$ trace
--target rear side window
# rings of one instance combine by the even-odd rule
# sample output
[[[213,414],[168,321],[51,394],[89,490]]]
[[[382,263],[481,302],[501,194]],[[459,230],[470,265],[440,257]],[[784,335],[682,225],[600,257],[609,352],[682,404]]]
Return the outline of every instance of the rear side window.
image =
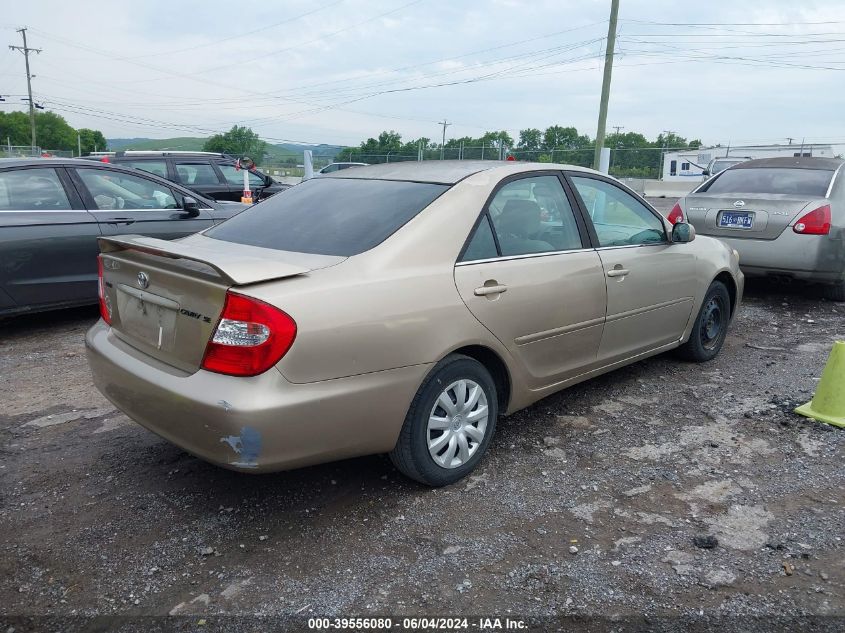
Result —
[[[829,170],[778,168],[740,168],[725,170],[717,177],[705,184],[698,192],[739,194],[760,193],[824,197],[834,172]]]
[[[132,161],[119,161],[121,165],[127,166],[154,174],[164,178],[168,178],[166,161],[162,160],[134,160]]]
[[[40,210],[47,211],[70,210],[71,206],[63,186],[55,170],[51,168],[37,168],[0,172],[0,210]]]
[[[205,232],[206,236],[221,240],[285,251],[341,256],[353,256],[377,246],[449,188],[445,185],[396,181],[352,179],[320,178],[304,182],[244,211],[219,225]]]
[[[218,177],[211,164],[206,162],[179,162],[175,167],[179,181],[189,186],[208,185],[218,185],[219,181]]]

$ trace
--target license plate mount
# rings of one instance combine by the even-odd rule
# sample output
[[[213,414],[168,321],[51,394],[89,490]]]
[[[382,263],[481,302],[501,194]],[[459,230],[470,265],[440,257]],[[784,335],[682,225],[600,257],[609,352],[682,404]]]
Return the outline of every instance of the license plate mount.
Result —
[[[747,230],[753,228],[753,214],[749,212],[723,211],[719,215],[718,226],[719,228],[742,229]]]

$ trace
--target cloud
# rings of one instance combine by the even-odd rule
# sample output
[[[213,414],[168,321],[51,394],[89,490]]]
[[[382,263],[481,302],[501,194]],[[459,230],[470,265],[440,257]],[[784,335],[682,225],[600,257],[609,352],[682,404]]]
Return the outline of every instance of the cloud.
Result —
[[[353,144],[384,129],[396,129],[406,137],[437,136],[439,119],[454,121],[450,136],[479,135],[484,129],[505,129],[515,136],[520,128],[564,124],[594,135],[609,2],[544,1],[528,3],[509,0],[473,4],[448,0],[292,0],[270,3],[248,0],[237,3],[151,0],[146,2],[34,0],[10,5],[1,22],[8,43],[17,43],[14,25],[27,24],[30,45],[44,50],[32,60],[36,98],[65,116],[73,126],[101,128],[109,137],[201,135],[242,122],[269,139]],[[663,128],[710,142],[775,141],[784,137],[845,138],[839,122],[845,96],[840,79],[845,68],[845,6],[835,0],[801,3],[774,0],[764,3],[711,2],[702,4],[639,0],[622,4],[608,123],[655,137]],[[5,92],[21,96],[26,89],[21,55],[7,49],[0,52],[0,72]]]

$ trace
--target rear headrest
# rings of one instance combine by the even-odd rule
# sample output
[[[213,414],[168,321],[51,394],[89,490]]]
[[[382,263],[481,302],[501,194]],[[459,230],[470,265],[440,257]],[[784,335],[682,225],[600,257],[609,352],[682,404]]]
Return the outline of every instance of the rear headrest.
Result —
[[[541,225],[541,209],[536,202],[529,200],[508,200],[505,205],[497,223],[499,230],[504,233],[508,233],[522,237],[528,237],[536,234]]]

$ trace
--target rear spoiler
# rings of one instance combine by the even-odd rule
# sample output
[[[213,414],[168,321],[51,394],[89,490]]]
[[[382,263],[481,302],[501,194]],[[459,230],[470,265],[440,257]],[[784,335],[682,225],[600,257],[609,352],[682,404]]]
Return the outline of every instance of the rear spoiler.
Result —
[[[299,275],[309,272],[313,268],[306,268],[283,261],[278,256],[279,251],[229,242],[221,242],[204,237],[202,241],[196,240],[197,236],[175,242],[137,235],[127,235],[119,237],[98,237],[100,251],[104,254],[132,250],[163,257],[187,260],[202,263],[212,268],[219,276],[232,285],[246,285],[263,281]]]

